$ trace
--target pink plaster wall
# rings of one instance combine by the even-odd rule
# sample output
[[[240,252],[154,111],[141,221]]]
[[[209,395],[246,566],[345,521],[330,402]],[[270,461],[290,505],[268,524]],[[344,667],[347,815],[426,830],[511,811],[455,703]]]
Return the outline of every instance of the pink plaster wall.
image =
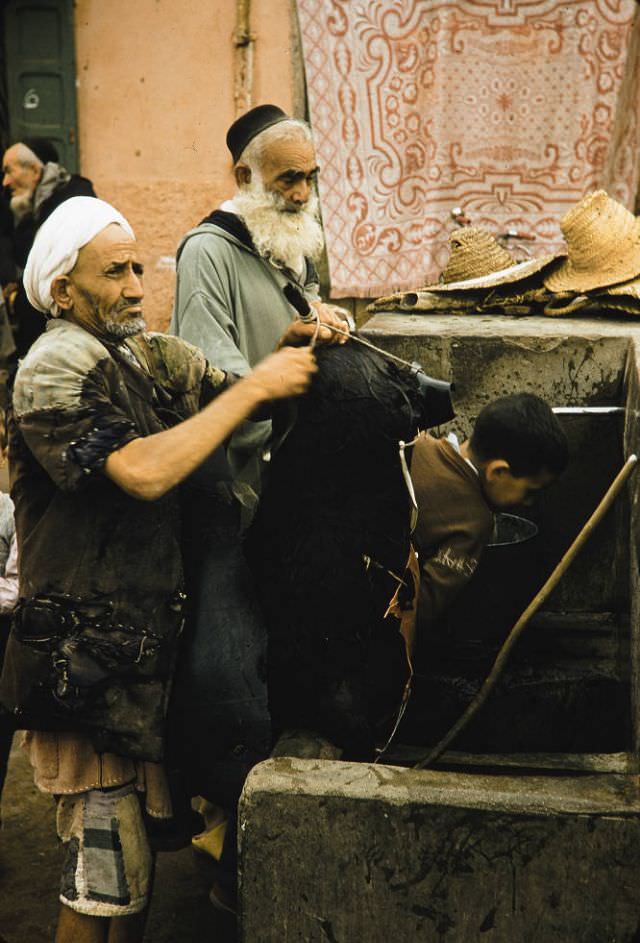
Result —
[[[97,194],[115,204],[135,228],[145,264],[146,316],[150,327],[163,330],[169,322],[175,278],[172,263],[180,237],[233,191],[230,157],[223,141],[234,114],[233,84],[235,0],[107,0],[77,0],[75,13],[80,171],[93,181]],[[294,81],[290,43],[291,0],[254,0],[251,26],[255,35],[253,104],[270,101],[288,110],[292,107]]]

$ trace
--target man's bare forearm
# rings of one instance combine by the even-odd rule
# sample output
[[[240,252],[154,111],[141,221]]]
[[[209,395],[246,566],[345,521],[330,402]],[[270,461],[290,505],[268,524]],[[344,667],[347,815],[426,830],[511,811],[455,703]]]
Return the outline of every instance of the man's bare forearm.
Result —
[[[170,429],[148,436],[135,439],[110,455],[105,464],[105,474],[128,494],[143,500],[156,500],[187,477],[246,419],[260,406],[268,401],[301,394],[306,390],[317,367],[311,349],[290,347],[272,354],[255,367],[251,374],[237,381],[200,412]]]
[[[105,464],[105,474],[128,494],[143,500],[155,500],[185,479],[220,445],[226,440],[242,421],[248,418],[256,407],[264,403],[268,398],[258,384],[249,376],[230,387],[198,413],[174,427],[152,435],[135,439],[109,456]]]

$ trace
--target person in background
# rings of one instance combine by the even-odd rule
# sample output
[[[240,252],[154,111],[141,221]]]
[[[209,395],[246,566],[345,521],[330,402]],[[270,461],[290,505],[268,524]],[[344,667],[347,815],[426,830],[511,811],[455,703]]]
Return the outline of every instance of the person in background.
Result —
[[[10,630],[11,617],[18,600],[18,557],[13,502],[8,494],[0,491],[0,671]],[[15,726],[12,716],[0,707],[0,803],[3,789]],[[5,413],[0,412],[0,461],[6,461]]]
[[[16,279],[3,284],[3,292],[7,303],[9,319],[13,326],[17,356],[22,357],[39,334],[44,330],[45,322],[42,313],[30,305],[22,284],[22,273],[37,230],[58,205],[74,196],[96,196],[91,181],[77,174],[73,174],[60,164],[57,150],[51,142],[42,138],[26,137],[12,145],[5,151],[2,162],[3,186],[10,193],[9,204],[12,220],[9,236]]]

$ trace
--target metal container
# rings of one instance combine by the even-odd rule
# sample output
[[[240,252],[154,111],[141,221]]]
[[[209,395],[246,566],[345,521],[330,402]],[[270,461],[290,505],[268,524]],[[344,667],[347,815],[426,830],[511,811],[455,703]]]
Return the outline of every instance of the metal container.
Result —
[[[512,514],[500,513],[495,516],[494,533],[491,542],[486,546],[474,575],[434,627],[427,644],[430,651],[420,652],[419,662],[443,662],[464,676],[475,676],[478,671],[482,672],[499,648],[511,627],[538,587],[540,582],[537,548],[538,527],[533,521]]]

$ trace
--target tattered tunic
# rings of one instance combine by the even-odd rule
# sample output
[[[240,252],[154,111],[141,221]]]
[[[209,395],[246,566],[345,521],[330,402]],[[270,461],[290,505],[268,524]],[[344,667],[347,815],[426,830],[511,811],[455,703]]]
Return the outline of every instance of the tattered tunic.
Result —
[[[160,760],[163,752],[163,726],[183,614],[183,578],[179,489],[173,489],[158,500],[146,502],[127,495],[101,472],[108,455],[138,437],[154,434],[191,416],[226,386],[226,374],[209,366],[199,350],[177,338],[146,333],[113,346],[66,320],[53,320],[23,360],[17,374],[10,423],[10,463],[20,557],[20,602],[9,642],[0,688],[0,699],[16,714],[19,727],[41,730],[70,730],[88,733],[96,749],[139,759]]]

